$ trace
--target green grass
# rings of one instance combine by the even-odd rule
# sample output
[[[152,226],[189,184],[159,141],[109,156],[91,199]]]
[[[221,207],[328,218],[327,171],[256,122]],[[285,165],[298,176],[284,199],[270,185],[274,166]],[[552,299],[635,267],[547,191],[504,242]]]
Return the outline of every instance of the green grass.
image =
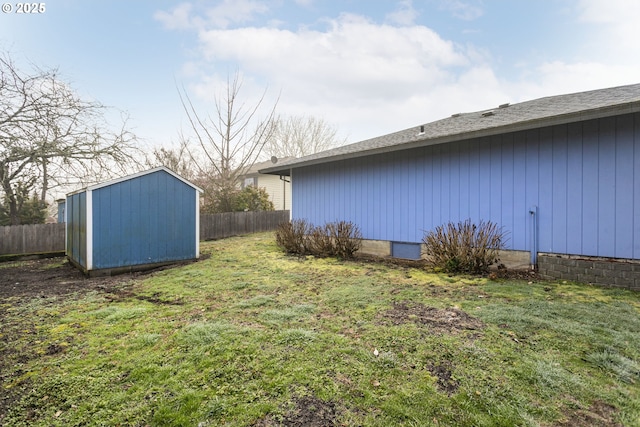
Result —
[[[570,283],[513,281],[451,276],[404,267],[329,259],[287,257],[277,249],[272,233],[202,243],[202,252],[212,256],[196,263],[162,271],[126,285],[131,293],[119,301],[95,291],[64,298],[0,301],[4,315],[0,355],[13,358],[8,371],[0,373],[0,393],[15,399],[0,424],[10,426],[146,425],[155,426],[233,426],[274,425],[294,419],[301,410],[319,414],[331,412],[335,425],[390,426],[496,426],[609,425],[640,426],[640,293]],[[463,311],[481,327],[465,327]]]

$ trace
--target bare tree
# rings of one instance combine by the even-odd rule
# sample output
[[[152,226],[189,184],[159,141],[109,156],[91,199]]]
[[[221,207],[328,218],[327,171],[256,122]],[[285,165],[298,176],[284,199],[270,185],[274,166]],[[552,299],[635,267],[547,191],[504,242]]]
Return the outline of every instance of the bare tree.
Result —
[[[272,137],[276,127],[275,111],[277,100],[263,119],[258,116],[266,95],[266,89],[255,104],[248,106],[240,100],[239,95],[242,86],[239,71],[232,77],[228,77],[226,87],[222,94],[215,97],[215,105],[216,111],[214,117],[204,116],[197,112],[191,100],[184,90],[180,93],[182,105],[187,115],[193,133],[198,154],[194,150],[190,151],[198,176],[195,182],[203,188],[205,201],[204,211],[231,211],[233,207],[233,197],[236,191],[240,177],[250,169],[259,157],[264,147]],[[191,141],[185,141],[191,149]]]
[[[190,180],[194,179],[196,176],[196,172],[187,146],[184,140],[183,140],[177,149],[161,147],[153,149],[153,157],[147,160],[148,166],[153,167],[164,166],[183,177]]]
[[[269,156],[275,156],[279,158],[290,157],[301,157],[336,147],[344,144],[347,140],[337,138],[337,129],[328,123],[323,119],[310,116],[291,116],[283,118],[278,118],[276,131],[265,150]]]
[[[32,74],[22,73],[8,56],[0,56],[0,187],[11,224],[19,224],[21,204],[24,195],[38,191],[40,200],[44,203],[48,193],[54,186],[67,185],[74,180],[83,182],[93,176],[124,167],[131,162],[134,136],[126,130],[124,125],[116,132],[111,131],[105,120],[106,107],[98,103],[83,100],[66,84],[59,78],[56,70],[45,71],[37,68]]]

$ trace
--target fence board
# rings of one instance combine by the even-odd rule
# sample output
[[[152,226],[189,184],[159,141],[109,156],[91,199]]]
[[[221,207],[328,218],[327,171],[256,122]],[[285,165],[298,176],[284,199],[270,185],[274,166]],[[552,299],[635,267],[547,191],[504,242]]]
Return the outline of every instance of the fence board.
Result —
[[[265,211],[261,212],[238,212],[215,214],[204,214],[200,216],[200,240],[211,240],[251,233],[275,230],[280,223],[289,221],[289,211]],[[27,254],[53,252],[63,252],[65,248],[65,223],[56,223],[54,224],[37,224],[0,227],[0,255],[12,254]]]
[[[200,218],[200,240],[211,240],[251,233],[275,230],[280,223],[289,221],[289,211],[264,211],[260,212],[235,212],[215,214],[203,214]]]
[[[63,252],[65,249],[65,223],[55,223],[53,224],[35,224],[0,227],[0,255],[11,254],[25,254],[55,252]]]

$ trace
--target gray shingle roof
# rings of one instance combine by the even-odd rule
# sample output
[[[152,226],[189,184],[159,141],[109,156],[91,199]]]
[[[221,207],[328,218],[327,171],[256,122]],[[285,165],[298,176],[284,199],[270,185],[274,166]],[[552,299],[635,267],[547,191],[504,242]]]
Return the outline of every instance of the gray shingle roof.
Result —
[[[296,159],[291,159],[261,170],[260,173],[288,175],[291,168],[311,165],[376,154],[450,142],[471,138],[536,128],[640,111],[640,84],[630,85],[563,95],[552,96],[510,105],[505,104],[492,109],[470,113],[456,114],[444,119],[400,131]]]

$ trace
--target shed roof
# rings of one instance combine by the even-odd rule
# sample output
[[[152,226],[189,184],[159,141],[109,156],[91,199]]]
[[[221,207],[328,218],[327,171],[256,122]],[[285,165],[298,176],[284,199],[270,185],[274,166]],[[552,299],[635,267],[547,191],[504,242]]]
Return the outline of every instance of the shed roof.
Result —
[[[640,112],[640,84],[630,85],[548,97],[514,104],[505,104],[489,109],[477,112],[456,114],[444,119],[355,143],[296,159],[289,160],[260,170],[260,173],[268,174],[289,175],[292,168],[325,163],[346,159],[424,146],[440,144],[466,139],[537,128],[629,113]]]
[[[88,186],[84,188],[77,190],[67,194],[70,195],[78,193],[89,190],[93,191],[94,190],[116,184],[160,171],[163,171],[171,175],[177,179],[183,182],[197,191],[202,193],[204,191],[202,189],[195,185],[166,167],[162,166],[151,169],[122,177]]]

